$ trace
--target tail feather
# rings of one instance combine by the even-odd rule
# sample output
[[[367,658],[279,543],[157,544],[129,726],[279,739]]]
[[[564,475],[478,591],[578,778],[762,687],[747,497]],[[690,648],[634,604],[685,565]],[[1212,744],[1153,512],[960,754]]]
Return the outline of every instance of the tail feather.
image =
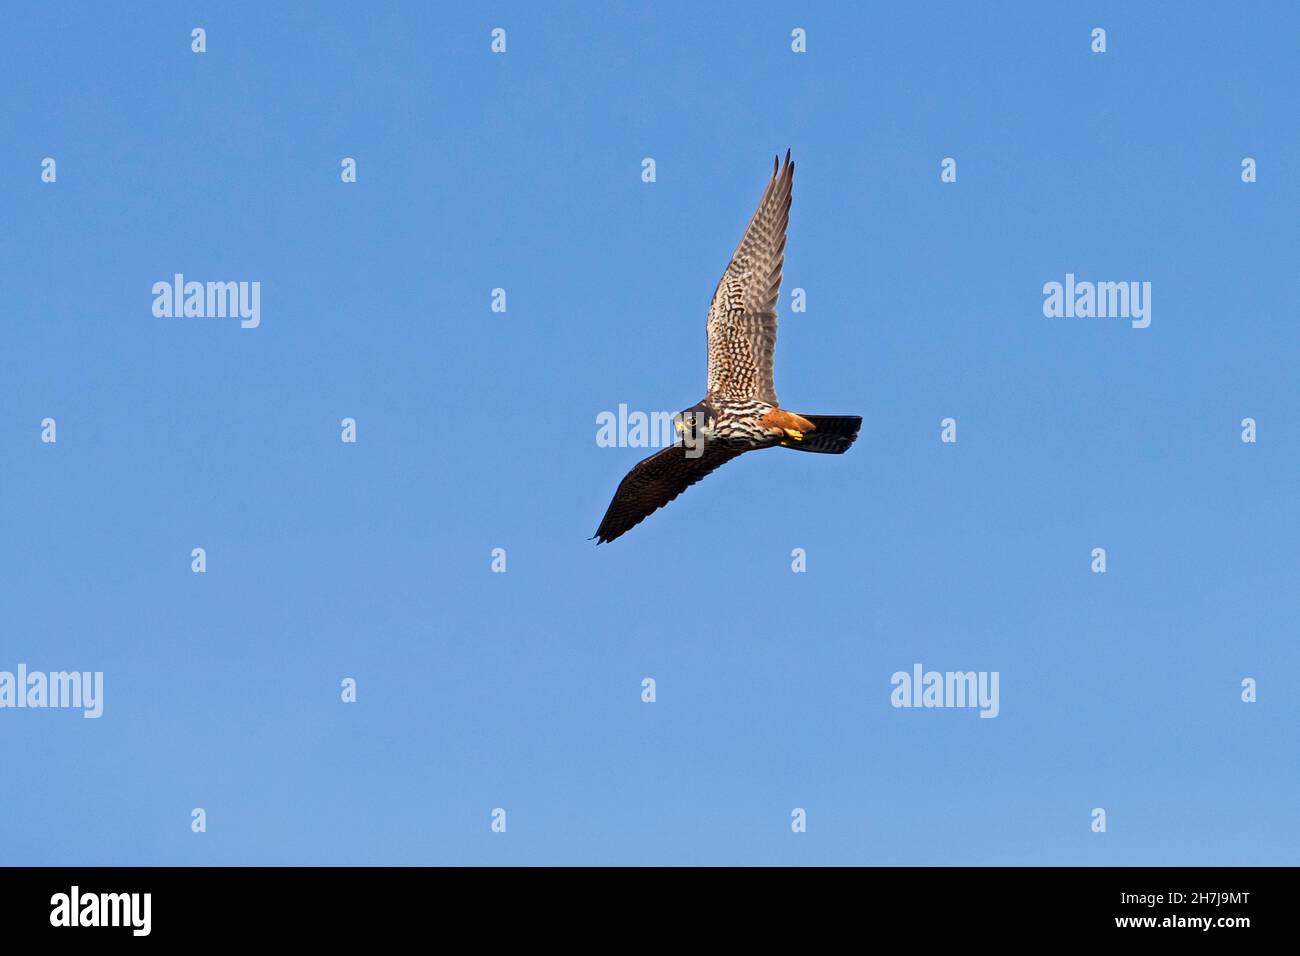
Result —
[[[801,451],[828,454],[842,454],[852,445],[858,434],[863,419],[859,416],[839,416],[801,415],[816,427],[812,432],[805,432],[802,441],[789,440],[781,444],[785,447]]]

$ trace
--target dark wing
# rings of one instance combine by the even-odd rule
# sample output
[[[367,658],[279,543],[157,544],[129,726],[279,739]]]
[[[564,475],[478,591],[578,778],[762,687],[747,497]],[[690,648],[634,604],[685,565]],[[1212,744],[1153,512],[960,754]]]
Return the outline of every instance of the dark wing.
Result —
[[[707,443],[702,454],[688,458],[686,446],[679,444],[667,447],[637,464],[622,480],[595,535],[599,543],[615,540],[653,512],[671,501],[687,488],[748,449],[731,447],[718,443]]]
[[[794,166],[788,151],[784,165],[777,167],[740,242],[715,291],[707,322],[708,355],[707,394],[737,401],[758,400],[774,405],[778,404],[773,381],[773,362],[777,331],[776,306],[782,277],[783,257],[791,201]]]

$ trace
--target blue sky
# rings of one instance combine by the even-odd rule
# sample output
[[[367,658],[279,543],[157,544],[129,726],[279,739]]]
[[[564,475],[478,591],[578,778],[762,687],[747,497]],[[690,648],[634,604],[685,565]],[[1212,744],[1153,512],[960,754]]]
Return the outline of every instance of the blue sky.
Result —
[[[104,671],[104,712],[0,709],[0,862],[18,864],[1295,864],[1297,853],[1298,378],[1294,10],[1271,4],[902,5],[804,10],[792,5],[398,5],[149,4],[126,16],[95,5],[15,5],[0,36],[3,338],[0,342],[0,669]],[[681,410],[703,396],[707,300],[763,188],[773,155],[792,148],[796,163],[775,384],[793,411],[864,416],[861,438],[843,458],[764,451],[729,465],[610,546],[589,541],[619,480],[646,450],[596,447],[596,416],[606,409]],[[261,323],[153,317],[151,286],[174,275],[261,282]],[[1000,673],[1000,714],[890,707],[891,674],[924,667]],[[1065,277],[1152,283],[1152,323],[1044,316],[1042,286]],[[489,52],[491,28],[507,30],[507,53]],[[341,158],[357,159],[358,182],[340,182]],[[807,289],[807,312],[790,312],[791,288]],[[357,703],[339,701],[343,677],[358,681]],[[193,27],[207,29],[207,53],[190,52]],[[1242,157],[1258,161],[1258,182],[1241,182]],[[207,573],[191,573],[192,548],[207,549]],[[342,418],[357,420],[357,443],[340,442]],[[1241,702],[1243,678],[1258,680],[1258,703]],[[957,443],[939,441],[943,418],[957,420]],[[507,833],[490,832],[494,807],[508,811]],[[492,548],[507,550],[507,573],[490,571]],[[957,160],[957,182],[939,182],[944,157]],[[1107,573],[1089,571],[1095,547],[1107,549]],[[57,182],[41,182],[42,158],[56,158]],[[806,549],[807,573],[791,573],[792,549]],[[790,51],[793,28],[807,30],[807,53]],[[40,441],[43,418],[57,420],[57,443]],[[507,313],[489,309],[495,287],[507,289]]]

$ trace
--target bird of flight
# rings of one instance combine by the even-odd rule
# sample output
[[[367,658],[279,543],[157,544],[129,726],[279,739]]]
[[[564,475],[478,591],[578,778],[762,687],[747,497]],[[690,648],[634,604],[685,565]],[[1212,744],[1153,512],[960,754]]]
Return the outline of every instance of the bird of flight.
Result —
[[[862,420],[860,416],[799,415],[780,409],[773,382],[773,361],[777,328],[776,305],[782,278],[783,258],[792,192],[794,165],[788,151],[783,165],[775,160],[773,175],[740,242],[715,291],[707,320],[707,389],[705,399],[679,415],[675,426],[684,439],[639,462],[622,480],[595,535],[598,544],[614,540],[725,463],[746,452],[776,446],[824,454],[843,454],[856,439]]]

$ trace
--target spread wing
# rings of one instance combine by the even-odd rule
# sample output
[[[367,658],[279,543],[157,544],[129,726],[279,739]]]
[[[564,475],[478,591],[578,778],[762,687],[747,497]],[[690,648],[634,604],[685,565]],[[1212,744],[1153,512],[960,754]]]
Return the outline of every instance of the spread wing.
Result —
[[[706,444],[703,453],[695,457],[687,457],[685,445],[672,445],[641,461],[622,480],[596,533],[598,544],[616,539],[656,510],[670,502],[687,488],[746,450],[711,442]]]
[[[783,165],[777,167],[740,242],[715,291],[707,322],[708,354],[708,395],[735,401],[757,400],[777,405],[773,380],[773,361],[777,330],[776,305],[782,278],[783,256],[791,201],[794,166],[788,151]]]

